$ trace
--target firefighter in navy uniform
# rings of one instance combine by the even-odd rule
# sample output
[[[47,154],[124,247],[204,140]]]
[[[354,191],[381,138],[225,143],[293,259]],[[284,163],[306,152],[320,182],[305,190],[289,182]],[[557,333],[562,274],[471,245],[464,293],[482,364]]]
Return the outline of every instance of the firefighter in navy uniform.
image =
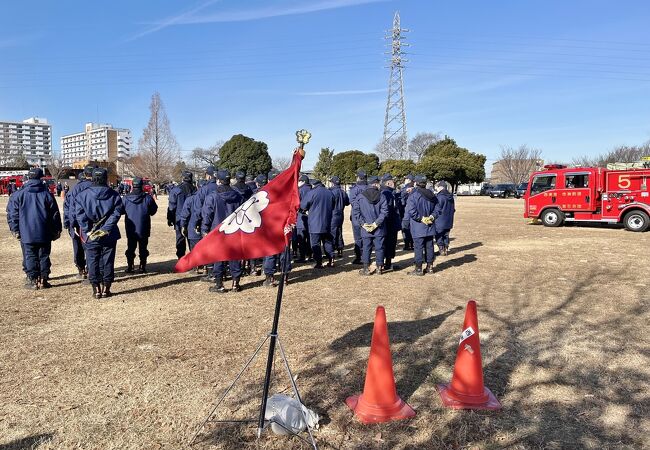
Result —
[[[247,201],[253,194],[253,191],[249,185],[245,182],[246,176],[244,172],[240,171],[235,173],[236,183],[232,185],[232,188],[238,192],[242,197],[243,202]]]
[[[219,170],[217,173],[217,190],[207,196],[202,209],[202,214],[201,229],[204,236],[219,225],[243,203],[243,198],[241,194],[230,185],[230,173],[226,170]],[[226,262],[215,262],[213,266],[213,274],[215,285],[208,290],[211,292],[223,293],[228,292],[223,285],[223,279],[226,267]],[[242,272],[241,261],[236,260],[234,261],[228,261],[229,270],[232,277],[232,291],[237,292],[241,291],[240,280]]]
[[[392,262],[396,254],[397,239],[401,226],[401,218],[399,214],[398,200],[396,196],[395,185],[392,175],[386,174],[382,176],[381,194],[385,197],[387,202],[388,212],[386,219],[386,233],[384,241],[384,270],[390,270],[398,267],[393,267]]]
[[[406,206],[408,199],[408,197],[414,188],[413,180],[414,178],[412,174],[407,174],[404,180],[404,184],[400,192],[399,210],[401,219],[402,234],[404,245],[404,250],[406,251],[414,249],[413,244],[413,240],[410,229],[410,219],[406,212]]]
[[[124,208],[122,200],[118,193],[109,187],[107,182],[108,174],[105,168],[98,168],[93,171],[92,186],[79,193],[75,199],[75,216],[80,228],[81,237],[86,243],[86,252],[88,264],[88,275],[95,298],[106,298],[112,296],[111,287],[114,278],[114,265],[117,241],[121,236],[118,226],[119,219],[124,213]]]
[[[355,185],[350,188],[349,193],[349,200],[352,207],[352,212],[350,217],[352,225],[354,244],[354,249],[355,257],[351,264],[361,264],[362,245],[363,245],[361,230],[361,224],[357,223],[356,218],[353,212],[357,198],[368,188],[367,176],[364,170],[359,170],[357,173],[357,180]]]
[[[42,169],[38,168],[29,169],[28,180],[20,190],[11,195],[6,209],[8,225],[13,236],[20,240],[23,257],[23,267],[27,277],[25,287],[29,289],[50,288],[49,277],[51,266],[50,255],[52,242],[60,237],[62,229],[61,219],[57,202],[46,185],[41,181],[44,175]]]
[[[379,275],[383,274],[384,251],[384,241],[386,229],[386,220],[388,213],[388,207],[385,196],[383,196],[379,190],[380,184],[378,176],[371,176],[368,181],[369,185],[355,200],[353,207],[353,216],[355,220],[360,226],[360,233],[362,240],[362,258],[363,268],[358,272],[362,275],[371,275],[369,268],[372,250],[375,249],[376,263],[377,269],[375,274]]]
[[[176,236],[176,257],[180,258],[185,255],[187,244],[187,237],[182,234],[181,217],[185,201],[197,191],[193,181],[193,174],[187,170],[182,173],[182,182],[171,190],[169,194],[169,201],[167,213],[167,222],[169,227],[174,227]]]
[[[338,257],[342,257],[342,253],[344,248],[343,232],[344,210],[346,206],[350,205],[349,197],[345,191],[340,186],[340,179],[337,175],[330,178],[331,185],[330,190],[334,196],[335,200],[335,205],[332,214],[331,230],[333,238],[333,245]]]
[[[435,218],[433,215],[437,200],[434,194],[426,188],[427,180],[425,176],[421,175],[415,175],[415,188],[409,195],[406,207],[406,213],[409,217],[410,221],[410,228],[414,243],[415,263],[415,269],[407,274],[412,275],[421,276],[427,273],[433,273],[434,252],[433,243],[435,232],[435,228],[434,224]],[[426,259],[426,267],[423,271],[422,266]]]
[[[216,169],[212,166],[208,166],[205,171],[205,182],[196,192],[189,201],[189,210],[185,209],[185,204],[184,209],[188,215],[182,218],[182,222],[185,230],[186,236],[190,242],[190,250],[202,239],[201,228],[201,216],[203,205],[207,196],[216,191],[217,187],[215,178],[216,174]],[[204,269],[208,272],[208,267],[196,267],[196,274],[202,273]]]
[[[92,175],[94,167],[89,165],[84,168],[79,181],[70,191],[65,194],[63,208],[63,226],[68,231],[72,241],[73,247],[73,259],[78,272],[77,278],[82,280],[87,279],[88,273],[86,265],[86,260],[84,244],[80,238],[79,225],[76,220],[74,207],[75,199],[78,194],[92,185]]]
[[[301,200],[300,209],[307,213],[309,236],[313,257],[315,261],[315,269],[323,268],[323,249],[328,260],[327,267],[334,267],[334,257],[333,240],[331,231],[332,215],[336,201],[332,192],[325,188],[320,180],[314,180],[311,190],[307,191]]]
[[[296,235],[298,250],[298,258],[297,262],[303,263],[312,258],[312,251],[310,243],[309,224],[307,214],[303,211],[299,210],[297,214],[296,227],[295,235]],[[299,198],[301,202],[312,188],[307,175],[302,175],[299,177],[298,186]]]
[[[444,181],[440,181],[434,186],[437,202],[433,214],[435,220],[434,224],[436,233],[435,239],[440,251],[441,255],[447,256],[449,248],[449,233],[453,226],[453,222],[455,210],[455,204],[453,194],[447,190],[447,183]]]
[[[125,214],[125,226],[127,237],[127,249],[125,253],[127,261],[127,266],[126,273],[134,273],[135,250],[137,245],[140,263],[138,268],[139,273],[146,273],[147,258],[149,254],[148,248],[148,244],[151,228],[151,216],[156,214],[158,207],[153,197],[143,191],[143,179],[136,176],[133,180],[133,190],[123,198]]]

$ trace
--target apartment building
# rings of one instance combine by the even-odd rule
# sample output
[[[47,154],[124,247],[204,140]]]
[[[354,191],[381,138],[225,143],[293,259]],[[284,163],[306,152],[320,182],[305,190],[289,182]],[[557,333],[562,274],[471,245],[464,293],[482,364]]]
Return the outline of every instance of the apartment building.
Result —
[[[51,126],[45,118],[32,117],[21,122],[10,122],[0,121],[0,166],[11,166],[16,164],[24,158],[29,165],[38,165],[45,168],[52,156],[52,133]]]
[[[109,124],[86,123],[85,128],[83,132],[67,135],[61,137],[61,153],[64,165],[71,166],[78,161],[91,161],[120,162],[130,156],[131,142],[131,135],[130,130],[115,128]]]

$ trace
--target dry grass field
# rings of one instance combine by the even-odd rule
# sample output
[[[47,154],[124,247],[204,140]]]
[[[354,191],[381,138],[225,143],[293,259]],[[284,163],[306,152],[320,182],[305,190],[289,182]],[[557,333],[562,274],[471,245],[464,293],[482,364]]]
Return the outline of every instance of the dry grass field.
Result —
[[[413,255],[399,252],[402,269],[382,276],[359,277],[348,246],[337,267],[316,273],[307,265],[295,267],[285,292],[280,332],[305,403],[324,418],[315,435],[320,449],[339,449],[650,448],[650,338],[648,332],[650,293],[650,233],[636,234],[615,227],[573,226],[554,229],[529,224],[522,217],[522,201],[459,197],[450,256],[436,258],[436,273],[422,278],[406,276]],[[194,274],[172,274],[174,231],[165,224],[166,197],[161,197],[151,240],[150,273],[125,276],[125,238],[118,243],[117,274],[113,298],[101,301],[90,299],[90,288],[74,279],[70,240],[66,235],[53,244],[53,290],[24,291],[20,249],[5,225],[6,198],[0,199],[0,261],[0,449],[186,449],[188,439],[271,326],[275,292],[261,287],[262,277],[244,278],[244,292],[226,295],[210,294]],[[411,421],[368,426],[357,423],[343,400],[362,389],[376,305],[386,306],[398,394],[418,411]],[[503,409],[495,413],[444,410],[434,385],[450,379],[465,307],[468,299],[477,299],[486,386],[502,401]],[[308,449],[300,440],[266,434],[256,442],[255,427],[208,424],[194,449]],[[266,355],[260,356],[220,410],[219,418],[254,418],[257,412]],[[287,391],[289,387],[278,358],[271,393]],[[347,242],[352,235],[346,222]]]

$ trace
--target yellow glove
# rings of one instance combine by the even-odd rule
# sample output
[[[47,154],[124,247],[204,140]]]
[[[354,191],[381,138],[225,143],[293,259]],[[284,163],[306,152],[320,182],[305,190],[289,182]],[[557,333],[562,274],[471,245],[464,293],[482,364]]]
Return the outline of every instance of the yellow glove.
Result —
[[[108,235],[108,232],[105,231],[100,229],[89,233],[88,237],[88,241],[94,241]]]
[[[426,216],[428,217],[423,217],[421,220],[422,223],[429,226],[433,224],[434,220],[433,216]]]
[[[378,225],[374,222],[370,224],[364,224],[362,225],[365,230],[370,233],[374,232],[378,227]]]

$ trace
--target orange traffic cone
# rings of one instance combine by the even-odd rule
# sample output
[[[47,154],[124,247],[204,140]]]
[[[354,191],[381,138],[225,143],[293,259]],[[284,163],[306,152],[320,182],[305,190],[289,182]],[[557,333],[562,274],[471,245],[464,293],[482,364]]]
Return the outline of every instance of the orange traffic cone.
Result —
[[[354,412],[359,421],[365,424],[410,418],[415,416],[416,412],[397,395],[393,371],[386,317],[384,307],[379,305],[376,310],[376,314],[373,331],[370,354],[366,375],[363,394],[359,395],[348,397],[345,402]]]
[[[436,385],[442,400],[446,407],[458,409],[481,409],[492,410],[501,409],[500,403],[488,388],[484,386],[476,302],[472,300],[467,305],[463,328],[459,344],[451,383]]]

